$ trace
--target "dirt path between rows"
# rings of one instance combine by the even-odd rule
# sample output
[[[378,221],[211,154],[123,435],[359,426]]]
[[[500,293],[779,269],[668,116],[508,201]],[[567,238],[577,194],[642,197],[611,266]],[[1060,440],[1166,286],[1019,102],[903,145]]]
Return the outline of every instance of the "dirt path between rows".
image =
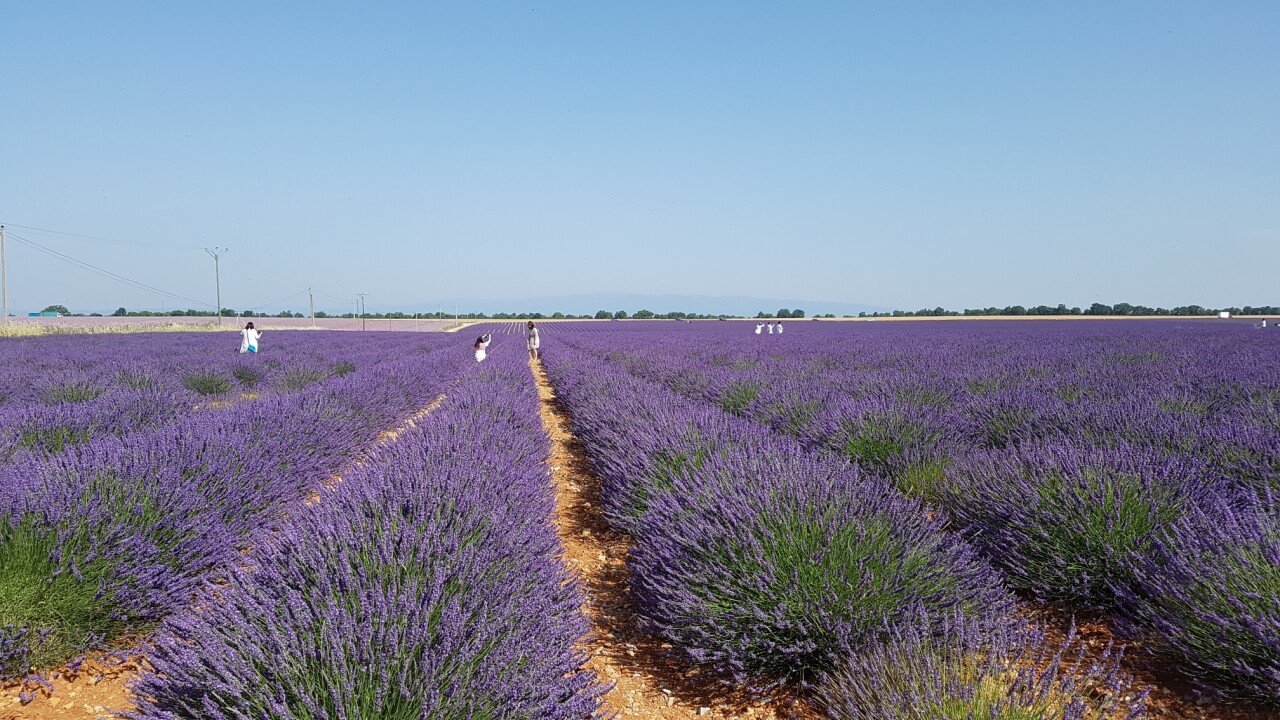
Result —
[[[563,545],[565,563],[579,579],[586,596],[583,610],[591,622],[594,633],[580,648],[589,656],[586,666],[611,688],[603,698],[604,711],[625,718],[756,718],[761,720],[820,717],[814,710],[795,698],[783,696],[762,699],[731,691],[724,683],[688,662],[676,648],[641,629],[629,591],[629,573],[626,562],[630,541],[610,528],[602,514],[599,498],[599,483],[590,470],[581,442],[572,435],[569,414],[557,399],[540,360],[530,363],[538,387],[542,423],[552,442],[549,468],[556,495],[556,524]]]
[[[85,720],[115,717],[117,713],[135,710],[128,685],[145,667],[145,658],[134,658],[119,662],[108,661],[108,656],[89,657],[74,674],[64,668],[49,679],[52,692],[42,688],[30,703],[22,706],[19,686],[0,688],[0,720]],[[443,393],[396,426],[382,431],[373,446],[375,450],[392,443],[443,404],[447,396]],[[342,471],[323,481],[323,486],[330,489],[342,482],[343,475],[366,464],[367,456],[354,460]],[[320,490],[315,490],[304,501],[309,506],[321,500]]]

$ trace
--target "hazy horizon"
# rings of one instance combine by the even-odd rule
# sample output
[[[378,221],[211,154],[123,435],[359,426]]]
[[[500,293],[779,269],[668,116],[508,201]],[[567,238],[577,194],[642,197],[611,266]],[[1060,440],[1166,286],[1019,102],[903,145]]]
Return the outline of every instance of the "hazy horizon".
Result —
[[[7,223],[9,293],[15,313],[60,303],[85,312],[214,304],[213,262],[203,247],[222,246],[222,305],[238,309],[306,311],[306,288],[315,288],[317,309],[343,313],[363,291],[369,310],[574,295],[746,297],[791,307],[820,302],[891,309],[1126,302],[1153,306],[1279,304],[1280,226],[1280,4],[1239,2],[1203,7],[1091,2],[1064,6],[842,5],[643,4],[283,5],[231,2],[208,6],[131,3],[10,4],[0,31],[0,89],[8,100],[0,140],[0,222]]]

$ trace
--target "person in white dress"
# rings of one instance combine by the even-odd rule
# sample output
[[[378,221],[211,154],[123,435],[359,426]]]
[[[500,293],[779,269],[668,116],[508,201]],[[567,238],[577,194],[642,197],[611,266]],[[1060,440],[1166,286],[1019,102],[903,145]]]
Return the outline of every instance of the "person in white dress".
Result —
[[[780,321],[776,323],[776,333],[781,335],[783,331],[783,327],[781,322]]]
[[[248,322],[245,327],[241,332],[242,340],[239,353],[257,353],[260,342],[261,332],[256,329],[253,322]]]
[[[483,362],[487,356],[487,349],[491,341],[491,333],[486,333],[475,340],[474,344],[475,358],[477,362]]]
[[[757,323],[755,330],[755,335],[761,335],[763,331],[764,325],[763,323]]]
[[[540,334],[535,322],[531,320],[527,323],[526,333],[527,347],[531,359],[537,359],[540,346]]]
[[[767,334],[774,334],[774,323],[772,322],[768,322],[767,325]]]

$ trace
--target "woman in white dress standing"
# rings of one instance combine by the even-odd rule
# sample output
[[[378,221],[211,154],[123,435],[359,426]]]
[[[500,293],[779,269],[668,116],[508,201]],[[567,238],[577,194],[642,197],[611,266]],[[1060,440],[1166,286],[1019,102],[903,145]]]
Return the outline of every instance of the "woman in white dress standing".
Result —
[[[476,362],[483,362],[487,356],[487,349],[491,341],[491,334],[487,333],[477,338],[474,344],[475,356]]]
[[[776,333],[781,335],[783,331],[783,327],[781,322],[780,321],[776,323]]]
[[[757,323],[755,330],[755,335],[761,335],[763,331],[764,325],[763,323]]]
[[[248,322],[245,327],[241,332],[242,340],[239,353],[257,353],[261,336],[261,332],[256,329],[253,322]]]
[[[537,359],[540,346],[540,334],[535,322],[531,320],[527,325],[526,332],[527,346],[529,353],[531,359]]]
[[[767,323],[767,334],[774,334],[774,323],[771,321]]]

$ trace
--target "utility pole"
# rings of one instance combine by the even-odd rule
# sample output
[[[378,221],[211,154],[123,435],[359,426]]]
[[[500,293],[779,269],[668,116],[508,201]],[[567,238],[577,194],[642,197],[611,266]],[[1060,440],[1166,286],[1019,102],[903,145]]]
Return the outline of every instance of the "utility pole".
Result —
[[[226,248],[214,247],[204,249],[215,261],[216,308],[215,314],[217,318],[217,323],[220,327],[222,323],[220,292],[220,270],[219,263],[221,255],[230,251]]]
[[[455,312],[455,323],[457,323],[459,319],[459,316],[458,311],[459,307],[456,303],[454,306]]]
[[[366,329],[365,324],[365,305],[364,298],[367,293],[357,293],[359,300],[359,311],[361,319],[361,328],[363,332]]]
[[[312,330],[316,328],[314,304],[314,298],[311,287],[308,288],[309,302],[309,306],[311,321]]]
[[[7,285],[7,263],[5,245],[5,230],[4,226],[0,225],[0,297],[2,295],[3,321],[6,325],[9,321],[9,299]]]

